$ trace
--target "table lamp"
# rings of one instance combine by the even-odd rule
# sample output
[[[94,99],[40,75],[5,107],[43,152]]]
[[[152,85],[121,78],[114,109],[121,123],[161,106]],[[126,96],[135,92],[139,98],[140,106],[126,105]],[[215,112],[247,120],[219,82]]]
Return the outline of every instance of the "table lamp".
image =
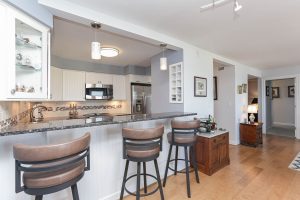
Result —
[[[254,114],[255,112],[255,114],[258,113],[258,108],[256,104],[250,104],[252,105],[248,105],[248,113],[252,113],[251,114],[249,117],[250,122],[253,123],[254,123],[255,118]]]

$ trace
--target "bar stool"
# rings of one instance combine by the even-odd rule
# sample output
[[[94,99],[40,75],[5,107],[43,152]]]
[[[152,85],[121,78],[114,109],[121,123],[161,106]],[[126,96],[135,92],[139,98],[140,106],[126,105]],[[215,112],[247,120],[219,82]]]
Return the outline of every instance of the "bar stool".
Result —
[[[22,191],[30,195],[34,195],[36,200],[42,200],[44,195],[57,192],[66,188],[71,187],[74,200],[79,200],[77,185],[77,183],[83,176],[85,171],[90,170],[90,152],[89,148],[90,142],[90,133],[86,133],[84,136],[66,143],[56,144],[52,145],[34,146],[19,144],[13,145],[13,152],[15,160],[15,192],[18,193]]]
[[[164,132],[164,126],[162,125],[155,128],[145,129],[136,129],[124,128],[122,129],[123,141],[123,158],[126,159],[126,163],[120,196],[120,200],[123,200],[124,190],[131,195],[136,196],[136,200],[138,200],[142,197],[154,194],[159,188],[160,192],[161,200],[164,200],[164,196],[162,187],[161,182],[157,159],[162,148],[162,136]],[[147,183],[146,176],[154,178],[158,182],[158,187],[151,192],[147,192]],[[136,188],[136,193],[130,192],[126,187],[126,182],[135,177],[137,177]],[[154,160],[154,164],[156,172],[156,176],[146,173],[146,162]],[[127,178],[127,175],[130,161],[137,163],[137,173]],[[140,194],[140,176],[143,175],[144,179],[144,194]],[[141,162],[143,165],[143,173],[141,173]]]
[[[190,184],[190,180],[189,175],[190,171],[189,166],[188,147],[190,148],[191,158],[194,169],[195,174],[197,183],[200,183],[199,178],[198,171],[195,159],[195,150],[194,146],[196,142],[197,138],[196,133],[197,133],[200,126],[200,120],[184,121],[180,121],[172,120],[171,123],[172,128],[172,132],[168,133],[167,136],[169,144],[170,144],[168,156],[165,172],[163,185],[165,188],[167,178],[168,170],[169,169],[173,171],[174,171],[174,175],[177,175],[177,173],[186,173],[187,193],[187,194],[189,198],[191,197]],[[185,172],[182,172],[177,170],[177,164],[178,160],[186,161],[185,162],[185,168],[186,166]],[[178,147],[184,147],[184,151],[185,157],[184,159],[178,159]],[[173,145],[174,146],[176,146],[175,159],[171,159],[171,154]],[[169,168],[169,163],[173,161],[175,161],[175,170],[170,167]]]

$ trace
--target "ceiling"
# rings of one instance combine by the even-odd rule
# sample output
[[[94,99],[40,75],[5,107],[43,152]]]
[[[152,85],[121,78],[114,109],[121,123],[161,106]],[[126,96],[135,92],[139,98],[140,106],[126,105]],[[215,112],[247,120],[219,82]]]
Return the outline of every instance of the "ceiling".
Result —
[[[117,57],[111,58],[106,58],[102,56],[102,60],[91,60],[91,43],[95,36],[94,34],[94,30],[89,26],[73,22],[58,18],[54,18],[54,25],[52,37],[52,44],[51,51],[52,55],[58,56],[66,59],[83,61],[97,63],[102,64],[119,66],[124,67],[130,65],[145,67],[149,67],[151,64],[151,57],[161,52],[161,48],[157,45],[154,45],[133,39],[107,32],[100,29],[97,33],[97,39],[103,47],[114,47],[118,49],[120,53]]]
[[[296,0],[238,0],[244,7],[238,12],[239,16],[233,14],[233,0],[217,8],[200,12],[200,7],[205,4],[213,1],[211,0],[190,0],[186,1],[178,0],[153,0],[149,1],[133,0],[128,1],[120,0],[106,1],[108,0],[72,0],[72,2],[105,14],[113,16],[132,23],[137,24],[180,39],[199,47],[248,65],[253,67],[265,69],[289,66],[296,66],[300,64],[300,25],[299,21],[300,17],[300,2]]]

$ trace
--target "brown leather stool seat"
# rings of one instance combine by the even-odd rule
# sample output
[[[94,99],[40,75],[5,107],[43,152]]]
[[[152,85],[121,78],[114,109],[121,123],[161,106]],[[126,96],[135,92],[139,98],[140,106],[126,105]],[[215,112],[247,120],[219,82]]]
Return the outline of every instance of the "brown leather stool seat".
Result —
[[[138,200],[142,197],[150,195],[154,193],[159,189],[161,198],[161,200],[164,200],[164,197],[160,177],[158,166],[157,159],[162,148],[162,136],[164,132],[164,126],[162,125],[154,128],[142,129],[122,128],[123,144],[123,158],[126,159],[126,163],[125,167],[124,174],[120,196],[120,200],[123,200],[125,190],[128,194],[136,196],[136,199]],[[158,185],[156,189],[151,192],[147,193],[147,176],[151,177],[157,181]],[[136,192],[130,192],[125,186],[127,181],[136,176],[137,181],[136,186]],[[146,173],[146,161],[154,161],[156,176]],[[137,163],[137,173],[128,177],[127,176],[130,161]],[[144,177],[144,194],[140,194],[140,177],[142,174]],[[141,162],[143,165],[143,173],[141,173]]]
[[[196,135],[178,134],[174,134],[174,141],[177,143],[182,144],[195,143],[197,139],[197,136]],[[167,135],[168,141],[170,145],[172,142],[172,132],[169,132]]]
[[[85,162],[86,161],[82,160],[76,163],[75,163],[68,167],[56,171],[46,172],[25,172],[23,175],[23,182],[25,187],[30,188],[45,188],[54,186],[62,184],[67,182],[79,176],[83,173],[84,173],[85,167]]]
[[[168,172],[169,169],[173,171],[175,176],[178,173],[183,173],[177,170],[177,164],[178,160],[185,161],[185,169],[187,188],[187,194],[189,198],[191,197],[189,172],[189,163],[192,163],[194,168],[197,183],[200,183],[196,161],[195,151],[194,147],[196,143],[197,139],[197,133],[200,126],[200,120],[181,121],[172,119],[171,123],[172,131],[167,134],[168,141],[170,145],[169,150],[166,166],[163,184],[165,188]],[[184,147],[184,159],[178,159],[178,147]],[[176,146],[175,159],[171,159],[172,146]],[[175,161],[175,168],[171,168],[168,163]],[[188,152],[191,152],[189,157]],[[190,151],[187,151],[189,147]]]
[[[42,200],[44,195],[60,191],[66,188],[71,187],[74,200],[79,200],[79,197],[77,187],[77,183],[83,176],[85,171],[90,170],[90,153],[89,148],[91,135],[88,133],[81,137],[68,142],[58,144],[35,146],[20,144],[13,145],[13,151],[16,162],[15,173],[16,179],[15,187],[16,193],[23,191],[28,194],[36,196],[35,200]]]
[[[159,155],[160,150],[160,146],[159,145],[147,146],[139,146],[127,145],[126,148],[126,153],[129,157],[134,158],[143,158],[152,157],[156,155]]]

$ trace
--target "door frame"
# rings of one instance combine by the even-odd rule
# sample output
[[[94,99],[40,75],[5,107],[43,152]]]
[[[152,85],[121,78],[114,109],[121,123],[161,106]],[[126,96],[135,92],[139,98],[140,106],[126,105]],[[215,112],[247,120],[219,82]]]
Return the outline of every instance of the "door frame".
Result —
[[[281,79],[285,79],[294,78],[295,86],[295,95],[294,99],[295,107],[295,137],[298,139],[300,139],[300,133],[299,126],[300,128],[300,123],[298,119],[300,119],[300,109],[298,105],[298,103],[300,99],[300,75],[298,74],[294,75],[292,75],[280,76],[272,77],[262,78],[262,90],[261,88],[262,94],[262,113],[263,129],[263,133],[266,134],[266,100],[265,95],[266,85],[266,81],[269,81]]]

